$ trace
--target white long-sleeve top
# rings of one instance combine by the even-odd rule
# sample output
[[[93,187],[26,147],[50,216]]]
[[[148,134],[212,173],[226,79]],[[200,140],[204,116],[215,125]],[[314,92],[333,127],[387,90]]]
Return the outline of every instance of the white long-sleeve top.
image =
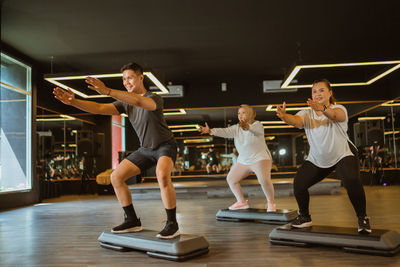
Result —
[[[249,130],[243,130],[238,124],[225,128],[212,128],[210,132],[211,135],[227,138],[234,138],[235,146],[239,154],[237,162],[247,165],[253,164],[261,160],[271,160],[271,155],[265,142],[264,135],[264,130],[263,125],[258,121],[254,121],[250,126]]]

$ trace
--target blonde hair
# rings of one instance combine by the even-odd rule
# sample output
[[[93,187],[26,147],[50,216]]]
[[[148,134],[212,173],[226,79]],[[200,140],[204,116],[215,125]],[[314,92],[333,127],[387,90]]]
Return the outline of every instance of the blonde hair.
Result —
[[[240,104],[240,108],[246,109],[248,112],[251,120],[255,120],[256,115],[256,111],[253,108],[246,104],[242,104],[241,106]]]

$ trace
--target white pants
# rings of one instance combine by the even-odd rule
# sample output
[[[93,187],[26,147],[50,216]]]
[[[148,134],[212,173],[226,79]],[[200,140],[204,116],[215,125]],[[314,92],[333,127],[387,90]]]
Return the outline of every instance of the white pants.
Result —
[[[245,165],[240,163],[236,163],[230,170],[227,177],[227,181],[229,185],[231,190],[235,196],[238,201],[245,201],[241,187],[239,182],[248,176],[251,172],[255,173],[264,193],[266,197],[268,202],[272,204],[274,203],[274,188],[271,179],[271,172],[272,160],[262,160],[250,165]]]

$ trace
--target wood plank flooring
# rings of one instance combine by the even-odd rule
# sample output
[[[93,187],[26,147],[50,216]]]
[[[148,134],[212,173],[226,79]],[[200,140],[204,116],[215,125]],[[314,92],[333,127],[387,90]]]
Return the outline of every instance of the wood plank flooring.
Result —
[[[121,222],[122,218],[122,209],[114,196],[82,195],[84,196],[65,196],[49,200],[39,205],[0,212],[0,266],[158,266],[162,265],[173,266],[341,266],[400,266],[400,255],[388,257],[346,253],[339,249],[318,247],[304,248],[271,245],[268,240],[268,235],[275,226],[271,225],[251,223],[216,222],[215,215],[218,209],[225,208],[233,202],[233,198],[199,199],[178,199],[178,219],[182,233],[203,235],[210,244],[210,254],[181,263],[152,258],[141,252],[117,252],[101,248],[96,240],[100,233]],[[368,202],[367,209],[373,228],[388,229],[400,231],[400,186],[380,187],[365,187]],[[311,213],[314,224],[356,227],[356,218],[345,191],[341,195],[311,196]],[[160,200],[135,200],[134,204],[145,228],[161,230],[166,216]],[[298,208],[293,197],[277,197],[278,208]],[[249,198],[251,207],[262,208],[266,202],[263,198]]]

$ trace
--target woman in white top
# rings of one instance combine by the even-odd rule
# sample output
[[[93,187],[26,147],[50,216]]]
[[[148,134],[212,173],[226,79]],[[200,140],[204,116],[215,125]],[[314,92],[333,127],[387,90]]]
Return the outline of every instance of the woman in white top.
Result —
[[[204,134],[209,134],[226,138],[234,138],[235,146],[239,154],[236,164],[230,170],[227,177],[227,181],[238,202],[236,202],[228,208],[232,210],[243,209],[248,209],[249,205],[245,199],[239,182],[248,176],[251,172],[255,173],[268,202],[267,207],[267,211],[276,211],[274,199],[274,190],[271,178],[271,172],[272,158],[265,142],[263,125],[259,121],[255,121],[255,113],[254,109],[247,105],[241,105],[238,111],[238,115],[239,123],[226,128],[216,128],[210,129],[207,123],[205,127],[200,127],[200,132]]]
[[[308,188],[325,178],[330,173],[335,170],[342,181],[358,217],[359,232],[370,233],[371,231],[369,219],[366,215],[366,202],[364,190],[360,179],[358,155],[355,147],[349,140],[347,133],[347,127],[348,119],[347,112],[344,106],[335,104],[332,89],[328,80],[322,79],[314,82],[312,88],[312,99],[308,99],[307,103],[311,109],[299,111],[296,115],[287,114],[285,110],[286,106],[285,101],[282,107],[277,107],[277,116],[287,123],[298,128],[304,128],[310,147],[309,155],[304,163],[298,170],[294,180],[294,192],[299,208],[299,215],[292,224],[293,227],[299,228],[308,227],[312,225],[311,217],[309,213],[309,197]]]

